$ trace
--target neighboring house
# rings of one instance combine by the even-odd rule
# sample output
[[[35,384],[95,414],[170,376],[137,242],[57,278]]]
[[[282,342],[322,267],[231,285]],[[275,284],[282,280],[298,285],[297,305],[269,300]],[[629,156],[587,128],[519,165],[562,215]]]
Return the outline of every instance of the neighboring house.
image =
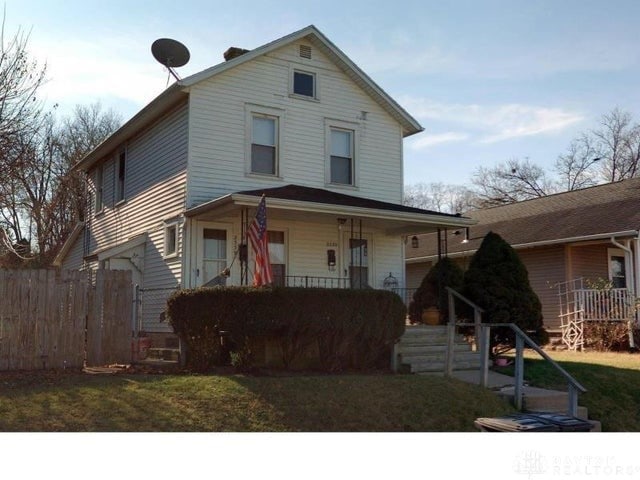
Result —
[[[542,302],[545,327],[553,332],[560,329],[562,322],[560,316],[578,308],[584,309],[585,320],[623,319],[622,313],[637,295],[640,268],[640,177],[622,181],[544,197],[502,206],[469,212],[465,215],[478,221],[477,225],[464,229],[450,229],[441,233],[441,251],[454,258],[465,268],[487,233],[493,231],[503,237],[518,253],[528,270],[530,283]],[[406,248],[406,283],[408,288],[416,288],[428,270],[437,260],[437,240],[435,234],[417,236],[413,242],[416,248]],[[618,308],[604,308],[600,293],[589,286],[602,279],[610,281],[614,289],[608,302],[618,302]]]
[[[231,47],[225,54],[227,61],[174,83],[74,167],[86,173],[90,206],[85,221],[72,234],[55,262],[62,268],[129,269],[148,297],[159,291],[154,300],[144,300],[141,314],[132,328],[161,334],[172,331],[161,315],[167,294],[177,286],[186,288],[217,284],[238,285],[250,284],[253,264],[251,248],[245,256],[246,232],[262,194],[266,195],[270,255],[277,285],[382,288],[396,283],[403,288],[406,236],[441,228],[463,228],[474,223],[470,219],[403,206],[403,138],[421,132],[422,127],[313,25],[250,51]]]

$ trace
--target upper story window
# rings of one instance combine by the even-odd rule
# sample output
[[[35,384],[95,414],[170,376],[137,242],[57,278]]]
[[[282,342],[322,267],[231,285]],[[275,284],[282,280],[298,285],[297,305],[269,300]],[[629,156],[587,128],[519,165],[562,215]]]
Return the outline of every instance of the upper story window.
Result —
[[[117,168],[116,191],[115,193],[116,195],[115,199],[116,203],[123,201],[125,198],[125,184],[126,162],[126,150],[122,150],[118,155]]]
[[[294,70],[293,77],[293,92],[295,95],[299,95],[311,98],[316,98],[316,75],[313,73]]]
[[[95,214],[99,213],[103,210],[104,204],[104,162],[97,167],[95,175]]]
[[[252,114],[251,139],[251,173],[273,175],[277,175],[278,143],[278,118],[259,114]]]
[[[354,170],[355,170],[354,139],[355,130],[342,129],[344,128],[329,127],[329,180],[331,184],[351,185],[355,185]]]
[[[178,252],[178,222],[173,222],[165,225],[164,240],[164,257],[168,258],[177,256]]]

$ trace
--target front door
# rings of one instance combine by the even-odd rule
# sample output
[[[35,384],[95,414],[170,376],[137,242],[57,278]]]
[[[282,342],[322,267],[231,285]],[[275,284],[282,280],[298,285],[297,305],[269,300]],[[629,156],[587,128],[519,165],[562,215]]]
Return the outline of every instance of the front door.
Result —
[[[364,237],[362,238],[348,238],[346,248],[345,263],[347,266],[350,288],[358,289],[370,287],[370,256],[371,252],[369,239]]]
[[[230,252],[230,243],[228,240],[228,230],[224,225],[210,224],[200,224],[198,228],[198,234],[196,280],[196,286],[206,286],[225,285],[228,277],[225,271],[229,264]]]

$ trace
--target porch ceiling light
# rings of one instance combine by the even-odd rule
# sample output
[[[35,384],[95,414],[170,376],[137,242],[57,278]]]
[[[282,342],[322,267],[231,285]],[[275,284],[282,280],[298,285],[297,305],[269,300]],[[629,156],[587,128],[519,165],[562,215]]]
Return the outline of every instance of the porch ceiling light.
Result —
[[[419,241],[418,237],[414,235],[411,240],[411,244],[412,248],[418,248],[419,246]]]

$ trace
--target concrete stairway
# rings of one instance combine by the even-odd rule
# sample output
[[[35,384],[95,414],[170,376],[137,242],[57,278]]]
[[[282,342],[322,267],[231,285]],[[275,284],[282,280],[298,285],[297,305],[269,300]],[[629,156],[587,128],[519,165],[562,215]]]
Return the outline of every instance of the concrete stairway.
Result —
[[[568,393],[565,391],[560,391],[533,387],[525,384],[523,387],[522,412],[550,412],[568,414]],[[515,390],[515,379],[510,376],[499,373],[493,370],[489,370],[488,375],[488,388],[501,398],[511,404],[514,404]],[[479,371],[475,371],[468,370],[454,372],[453,376],[458,379],[466,382],[478,385],[480,382]],[[588,420],[593,426],[591,432],[598,432],[602,431],[602,426],[598,420],[589,419],[587,407],[582,406],[578,406],[577,417],[583,420]]]
[[[447,326],[432,326],[420,325],[418,326],[407,326],[404,334],[396,346],[396,353],[398,357],[398,364],[412,373],[435,372],[444,372],[445,368],[447,345]],[[455,354],[454,359],[454,370],[477,370],[480,366],[480,357],[478,352],[474,352],[469,344],[462,335],[456,335],[454,347]]]

